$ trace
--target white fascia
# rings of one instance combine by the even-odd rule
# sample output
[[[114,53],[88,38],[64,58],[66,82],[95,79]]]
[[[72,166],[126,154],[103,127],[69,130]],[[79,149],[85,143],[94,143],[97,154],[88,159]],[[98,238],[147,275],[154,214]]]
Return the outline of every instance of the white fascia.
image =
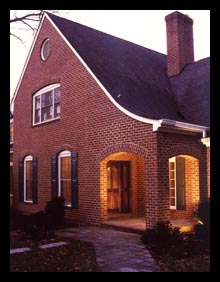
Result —
[[[171,129],[190,132],[201,133],[203,138],[207,137],[208,133],[210,130],[210,128],[208,127],[198,125],[194,124],[186,123],[168,119],[159,119],[153,126],[153,132],[159,131],[162,128]]]

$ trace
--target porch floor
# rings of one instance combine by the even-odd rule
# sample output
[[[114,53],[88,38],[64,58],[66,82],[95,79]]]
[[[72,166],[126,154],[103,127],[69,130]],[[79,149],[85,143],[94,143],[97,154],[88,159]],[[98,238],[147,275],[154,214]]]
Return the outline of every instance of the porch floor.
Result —
[[[143,217],[132,217],[128,218],[118,218],[110,219],[106,221],[103,222],[104,225],[108,225],[118,227],[125,228],[133,230],[141,231],[145,231],[146,229],[146,225],[145,218]],[[179,227],[180,229],[180,231],[185,232],[193,230],[193,226],[196,222],[190,220],[186,220],[180,219],[178,220],[170,220],[170,223],[175,227]]]

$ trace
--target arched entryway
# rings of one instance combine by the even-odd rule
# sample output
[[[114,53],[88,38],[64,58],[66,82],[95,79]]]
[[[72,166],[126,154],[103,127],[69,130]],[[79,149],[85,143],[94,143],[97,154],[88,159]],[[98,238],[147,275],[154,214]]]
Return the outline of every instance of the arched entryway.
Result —
[[[102,221],[115,218],[138,217],[144,217],[145,215],[146,188],[145,169],[145,160],[141,157],[136,154],[128,152],[118,152],[109,155],[101,161],[100,166],[100,188],[101,210],[101,215]]]

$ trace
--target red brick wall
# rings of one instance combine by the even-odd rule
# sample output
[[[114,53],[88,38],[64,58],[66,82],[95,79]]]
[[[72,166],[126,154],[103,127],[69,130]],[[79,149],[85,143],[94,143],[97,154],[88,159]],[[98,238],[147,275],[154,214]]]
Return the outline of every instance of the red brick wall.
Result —
[[[132,149],[133,153],[141,154],[145,147],[150,145],[156,138],[156,134],[152,133],[152,126],[138,122],[128,117],[116,108],[107,97],[81,63],[52,27],[46,21],[37,40],[17,96],[15,101],[14,120],[15,124],[14,131],[14,137],[16,141],[14,147],[14,158],[15,194],[16,206],[26,212],[33,212],[44,208],[47,201],[51,199],[51,166],[50,159],[52,154],[68,149],[78,152],[79,192],[79,210],[67,210],[67,217],[74,217],[89,222],[100,222],[100,157],[111,144],[119,145],[126,144],[129,153]],[[61,82],[61,119],[56,121],[32,127],[32,95],[42,87],[55,82]],[[30,154],[38,157],[38,205],[18,203],[18,159]],[[43,62],[40,58],[40,47],[43,41],[48,36],[51,40],[51,54],[47,61]]]
[[[189,153],[199,159],[201,168],[200,180],[202,184],[201,189],[205,191],[202,180],[207,180],[203,174],[206,163],[202,162],[203,152],[203,145],[199,144],[197,137],[183,136],[172,134],[158,134],[152,132],[152,125],[142,123],[127,116],[115,107],[71,50],[46,20],[39,35],[15,101],[14,112],[14,158],[13,165],[15,202],[17,207],[24,212],[33,212],[44,208],[47,201],[51,199],[51,155],[64,150],[70,150],[78,152],[79,209],[67,209],[66,214],[69,218],[91,223],[100,223],[102,213],[100,191],[100,164],[106,157],[117,152],[124,152],[133,153],[143,158],[146,163],[140,162],[140,167],[145,169],[145,175],[137,179],[137,183],[141,182],[146,179],[146,196],[137,209],[138,214],[142,211],[145,201],[147,226],[151,227],[159,220],[169,218],[168,202],[169,198],[168,173],[168,160],[172,155],[187,154],[186,147],[190,149]],[[32,95],[41,88],[49,84],[61,82],[61,119],[56,121],[32,127]],[[38,204],[18,203],[18,159],[30,154],[38,157]],[[40,58],[40,47],[44,39],[50,37],[52,46],[50,57],[44,63]],[[137,199],[142,197],[137,195]]]

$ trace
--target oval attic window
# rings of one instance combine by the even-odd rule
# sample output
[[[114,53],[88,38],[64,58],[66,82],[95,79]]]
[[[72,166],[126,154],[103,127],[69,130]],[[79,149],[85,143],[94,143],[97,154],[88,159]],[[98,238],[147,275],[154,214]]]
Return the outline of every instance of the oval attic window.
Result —
[[[50,39],[45,39],[41,47],[41,59],[44,61],[46,61],[48,58],[50,54],[51,48],[50,43]]]

